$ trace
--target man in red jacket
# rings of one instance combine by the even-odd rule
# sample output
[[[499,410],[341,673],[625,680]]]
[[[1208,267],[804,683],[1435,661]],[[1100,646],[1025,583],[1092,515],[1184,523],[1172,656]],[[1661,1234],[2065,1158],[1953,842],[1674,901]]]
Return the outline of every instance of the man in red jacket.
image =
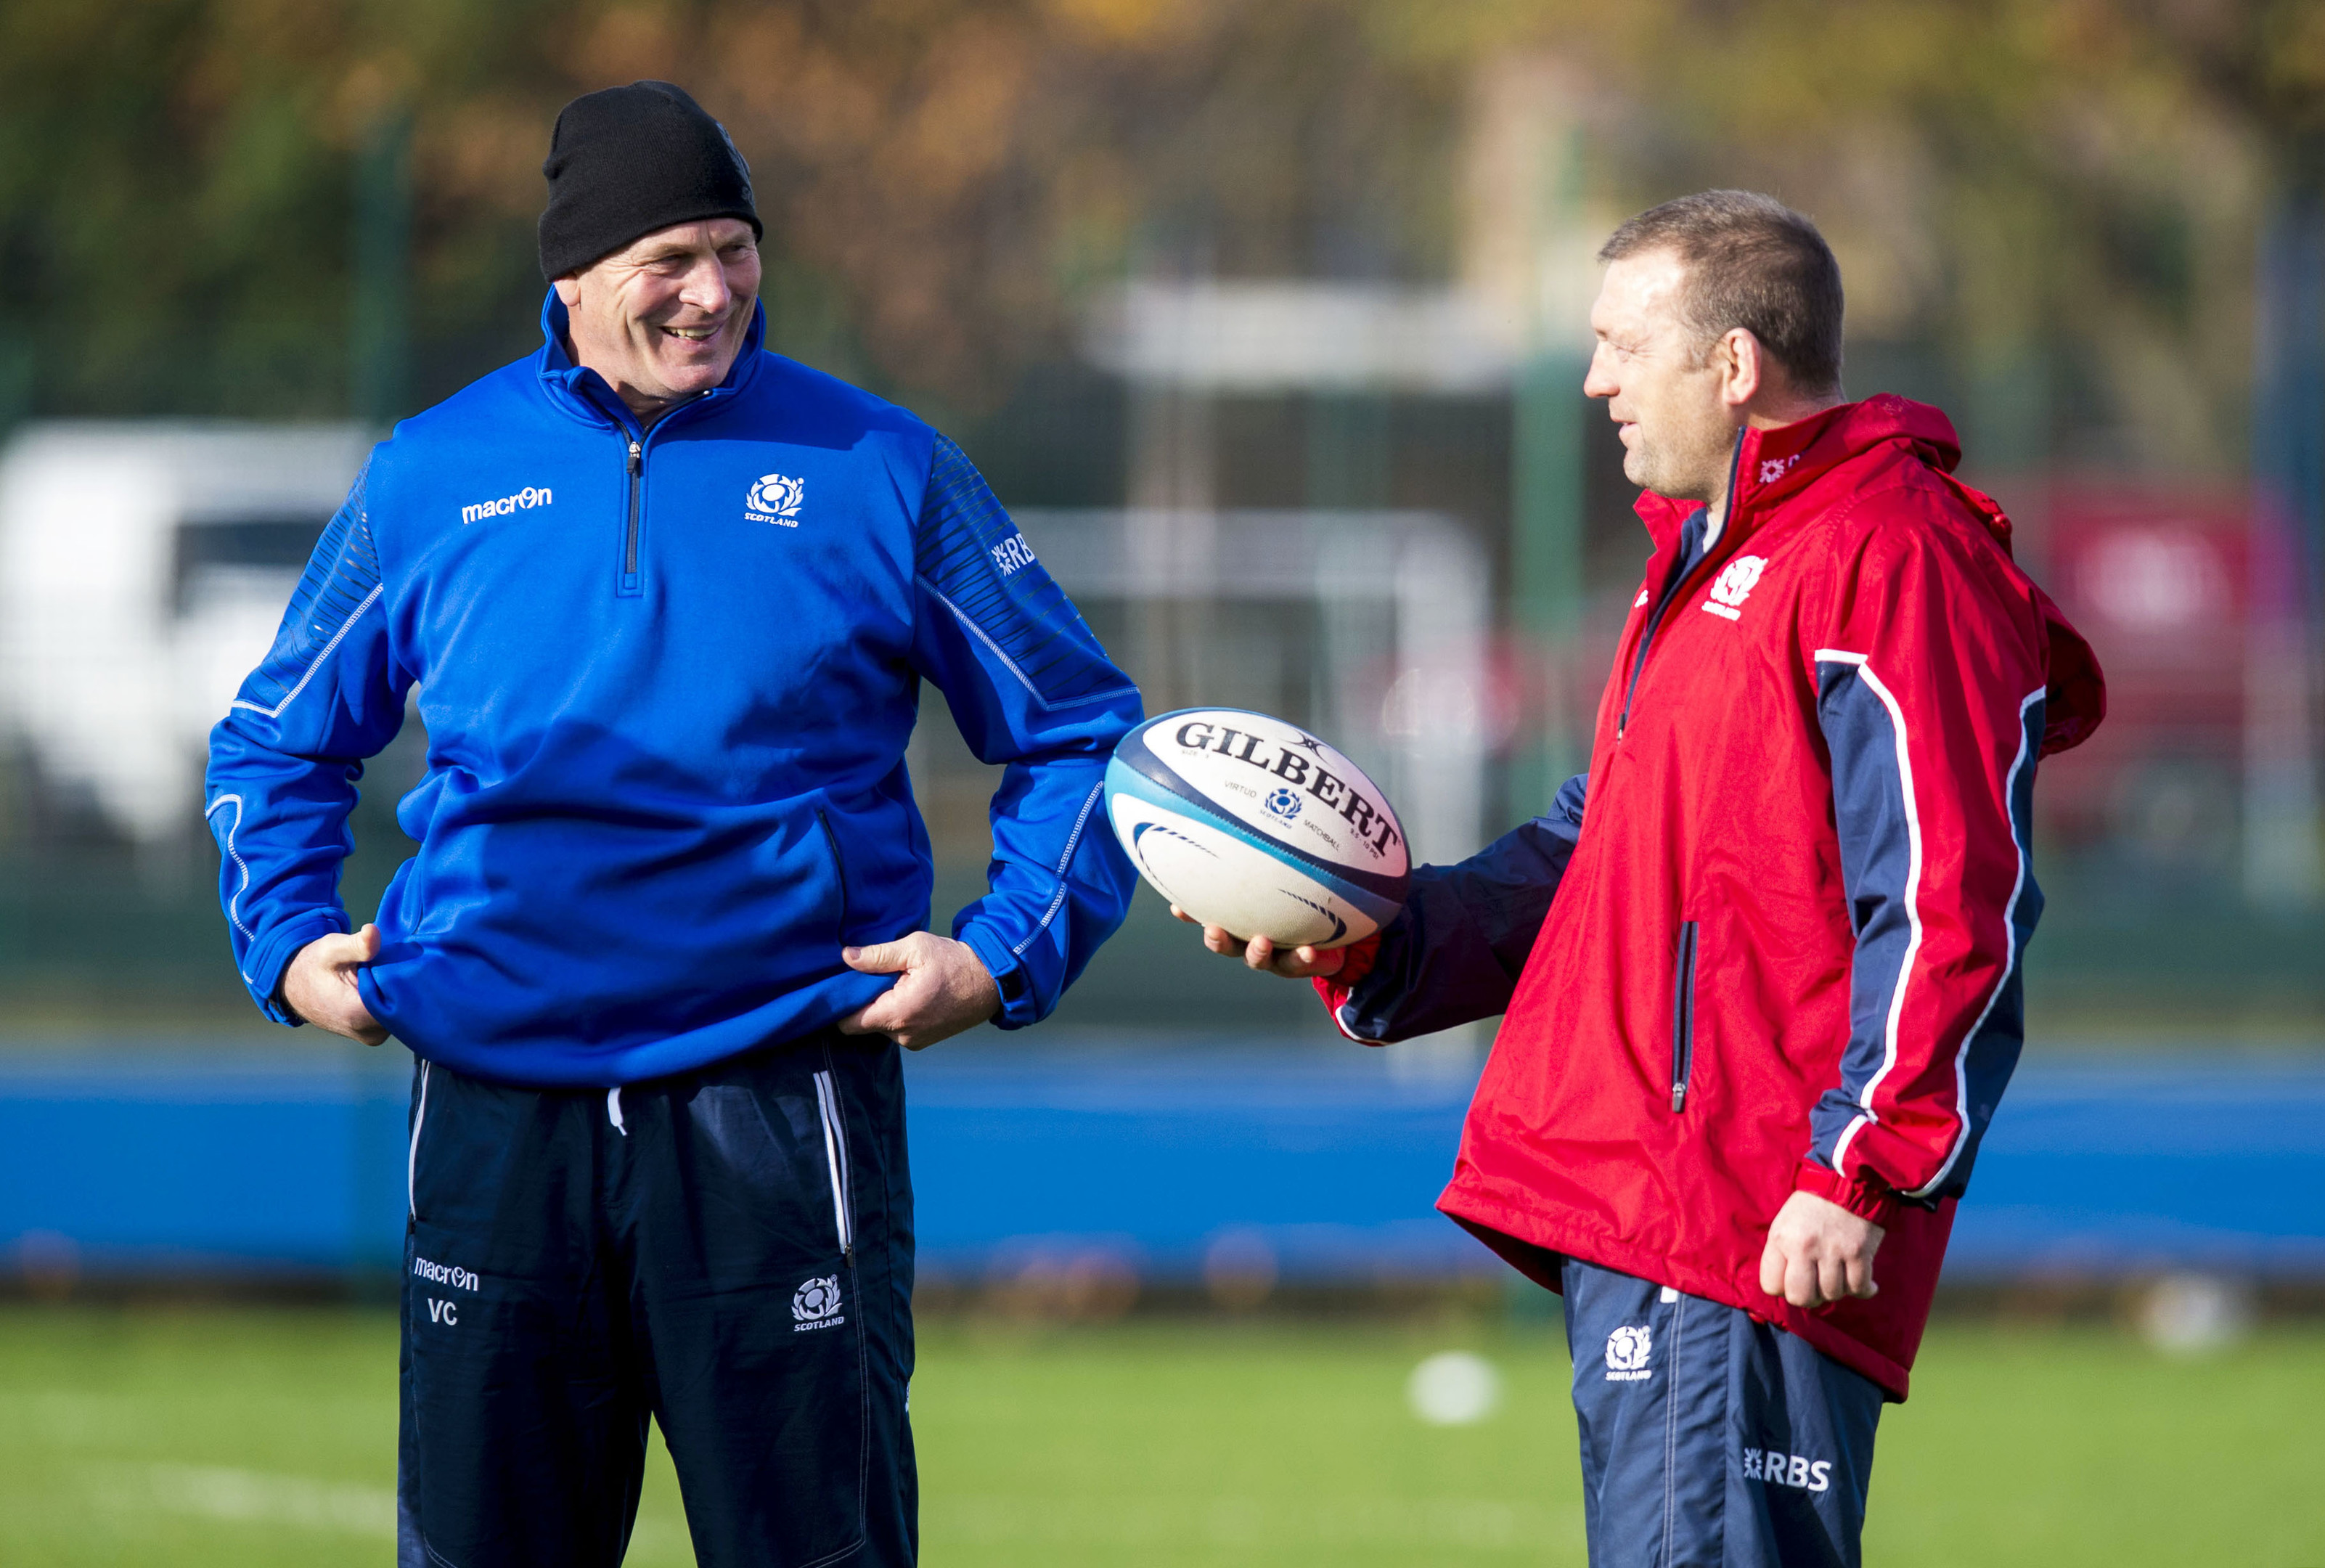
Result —
[[[2023,1041],[2019,960],[2042,905],[2030,870],[2030,796],[2038,756],[2080,742],[2104,712],[2103,682],[2089,650],[2014,561],[2001,509],[1951,477],[1959,449],[1941,413],[1891,395],[1842,402],[1840,274],[1814,225],[1765,196],[1717,190],[1670,202],[1630,219],[1607,242],[1587,394],[1607,400],[1653,546],[1598,715],[1590,772],[1563,787],[1552,810],[1461,865],[1421,869],[1403,913],[1378,937],[1346,950],[1283,951],[1209,927],[1206,945],[1278,974],[1311,977],[1349,1037],[1377,1044],[1505,1013],[1440,1208],[1531,1277],[1566,1296],[1594,1566],[1856,1563],[1880,1402],[1904,1398],[1958,1198]]]

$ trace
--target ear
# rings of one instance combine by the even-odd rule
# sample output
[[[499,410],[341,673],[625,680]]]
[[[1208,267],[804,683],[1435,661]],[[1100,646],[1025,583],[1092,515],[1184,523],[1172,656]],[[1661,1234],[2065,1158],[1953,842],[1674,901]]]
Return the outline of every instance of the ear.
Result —
[[[578,274],[570,274],[553,280],[553,286],[560,302],[570,311],[579,304],[581,293]]]
[[[1765,350],[1750,329],[1737,328],[1726,332],[1713,348],[1713,363],[1721,369],[1721,393],[1724,404],[1737,410],[1752,403],[1767,385],[1767,361]]]
[[[1737,411],[1773,386],[1774,366],[1750,328],[1729,328],[1713,351],[1726,373],[1720,378],[1720,402]]]

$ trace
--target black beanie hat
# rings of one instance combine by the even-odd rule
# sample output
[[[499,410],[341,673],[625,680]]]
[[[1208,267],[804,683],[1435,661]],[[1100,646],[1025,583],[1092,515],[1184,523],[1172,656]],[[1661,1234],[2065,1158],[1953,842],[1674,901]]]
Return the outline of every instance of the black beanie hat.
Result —
[[[667,81],[644,80],[585,95],[568,103],[558,116],[543,170],[551,193],[539,224],[539,258],[544,279],[552,280],[587,266],[642,237],[677,224],[727,216],[749,222],[755,237],[764,233],[755,209],[747,165],[721,125],[681,89]]]

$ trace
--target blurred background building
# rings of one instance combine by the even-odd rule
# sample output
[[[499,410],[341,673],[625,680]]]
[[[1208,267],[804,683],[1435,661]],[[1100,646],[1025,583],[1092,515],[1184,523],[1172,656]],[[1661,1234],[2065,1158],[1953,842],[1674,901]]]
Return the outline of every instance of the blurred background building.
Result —
[[[2031,974],[2038,1019],[2196,1035],[2316,1033],[2325,1008],[2318,817],[2320,515],[2325,508],[2325,167],[2314,103],[2325,35],[2301,5],[1928,6],[1428,6],[1374,0],[1176,5],[1142,0],[491,5],[431,14],[205,0],[161,7],[11,7],[0,90],[0,428],[10,429],[0,721],[0,997],[17,1019],[240,1016],[217,943],[195,795],[201,728],[360,447],[317,421],[378,430],[533,346],[541,147],[557,105],[588,86],[656,74],[686,82],[733,127],[765,202],[772,344],[912,406],[959,438],[1014,507],[1116,514],[1132,577],[1176,585],[1132,608],[1116,583],[1084,597],[1157,706],[1239,698],[1337,730],[1366,755],[1424,723],[1477,758],[1436,855],[1455,856],[1537,808],[1579,757],[1612,617],[1644,554],[1609,428],[1578,393],[1598,240],[1628,211],[1709,183],[1765,188],[1819,218],[1841,255],[1849,291],[1848,386],[1937,402],[1963,431],[1966,472],[2011,506],[2024,558],[2101,648],[2116,713],[2096,745],[2045,768],[2042,857],[2053,900]],[[1425,515],[1449,547],[1447,624],[1401,638],[1321,583],[1213,595],[1240,574],[1218,516],[1315,538]],[[1194,963],[1145,909],[1069,1006],[1079,1021],[1138,1025]],[[982,866],[982,782],[947,735],[929,735],[919,762],[954,890]],[[384,807],[420,765],[416,734],[373,771],[349,891],[359,906],[403,852]],[[1274,995],[1221,1000],[1220,1024],[1297,1025],[1305,1005]]]

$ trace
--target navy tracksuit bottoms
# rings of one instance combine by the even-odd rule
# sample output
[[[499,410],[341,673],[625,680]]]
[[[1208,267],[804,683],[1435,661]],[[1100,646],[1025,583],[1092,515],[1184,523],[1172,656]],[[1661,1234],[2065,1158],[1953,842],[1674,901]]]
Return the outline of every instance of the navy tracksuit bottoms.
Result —
[[[675,1077],[606,1090],[499,1086],[423,1062],[413,1084],[403,1334],[398,1568],[612,1568],[623,1558],[637,1505],[650,1418],[660,1424],[678,1471],[697,1560],[707,1568],[902,1568],[917,1558],[916,1481],[905,1401],[912,1368],[912,1216],[899,1050],[890,1042],[826,1033]]]
[[[1857,1568],[1882,1395],[1879,1386],[1783,1331],[1734,1308],[1567,1257],[1560,1268],[1580,1436],[1589,1563],[1599,1568]]]

